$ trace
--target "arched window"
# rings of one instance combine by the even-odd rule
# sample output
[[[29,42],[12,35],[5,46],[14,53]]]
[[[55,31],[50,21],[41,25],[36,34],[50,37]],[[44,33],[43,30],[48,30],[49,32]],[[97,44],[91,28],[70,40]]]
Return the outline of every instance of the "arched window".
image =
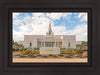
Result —
[[[70,43],[68,43],[68,47],[70,47]]]
[[[30,43],[29,46],[32,47],[32,43]]]

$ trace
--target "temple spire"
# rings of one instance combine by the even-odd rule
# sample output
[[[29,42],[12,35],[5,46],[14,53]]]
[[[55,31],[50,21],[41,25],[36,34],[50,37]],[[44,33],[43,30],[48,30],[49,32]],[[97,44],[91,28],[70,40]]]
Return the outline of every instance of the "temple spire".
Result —
[[[51,31],[52,33],[51,25],[51,21],[49,19],[49,27],[48,31]]]
[[[51,21],[49,19],[49,25],[48,32],[45,34],[49,35],[53,35],[54,33],[52,31],[51,25]]]

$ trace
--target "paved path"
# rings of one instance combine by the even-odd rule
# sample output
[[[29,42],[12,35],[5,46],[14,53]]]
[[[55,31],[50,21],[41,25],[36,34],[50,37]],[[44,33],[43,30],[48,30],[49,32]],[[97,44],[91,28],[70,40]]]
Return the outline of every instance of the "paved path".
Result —
[[[48,58],[50,59],[46,58],[13,58],[13,62],[15,63],[16,61],[16,63],[21,62],[27,63],[31,62],[35,63],[33,62],[57,62],[64,63],[62,62],[66,63],[64,62],[71,63],[69,62],[76,63],[74,62],[83,63],[87,63],[87,58],[62,58],[64,59],[58,58]]]

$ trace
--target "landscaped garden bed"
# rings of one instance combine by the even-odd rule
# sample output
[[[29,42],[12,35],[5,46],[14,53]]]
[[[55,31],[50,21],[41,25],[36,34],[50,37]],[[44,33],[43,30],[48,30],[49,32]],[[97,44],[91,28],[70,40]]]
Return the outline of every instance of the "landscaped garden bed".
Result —
[[[14,48],[13,53],[16,52],[18,53],[13,55],[13,56],[17,58],[87,58],[88,57],[87,53],[88,54],[86,50],[78,49],[68,49],[66,50],[67,49],[62,49],[60,50],[60,54],[44,54],[46,55],[40,54],[39,49],[37,51],[36,49],[34,50],[30,49],[32,50],[28,49],[30,50],[26,49],[15,49]]]

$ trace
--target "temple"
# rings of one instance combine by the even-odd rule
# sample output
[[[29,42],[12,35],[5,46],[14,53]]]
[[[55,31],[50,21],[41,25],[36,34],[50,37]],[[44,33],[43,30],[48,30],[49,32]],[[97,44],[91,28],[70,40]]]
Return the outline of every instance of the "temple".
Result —
[[[48,27],[49,25],[48,30],[46,33],[46,35],[24,35],[24,41],[22,41],[22,43],[24,46],[24,48],[34,48],[47,47],[53,47],[66,48],[76,48],[76,39],[75,35],[54,35],[54,31],[53,33],[51,26],[51,22],[50,21]]]

